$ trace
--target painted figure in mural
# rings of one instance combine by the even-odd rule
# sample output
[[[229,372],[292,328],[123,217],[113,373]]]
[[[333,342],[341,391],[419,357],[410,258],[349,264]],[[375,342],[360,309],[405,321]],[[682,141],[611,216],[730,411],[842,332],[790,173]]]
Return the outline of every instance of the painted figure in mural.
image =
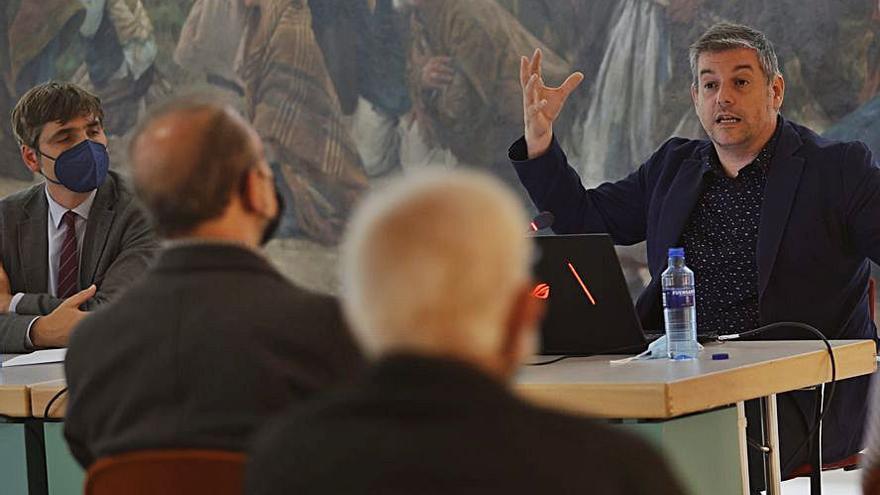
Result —
[[[1,60],[5,86],[0,107],[4,115],[8,115],[17,97],[36,84],[68,74],[60,74],[59,59],[64,47],[69,46],[77,36],[77,29],[84,23],[86,7],[78,0],[48,0],[40,2],[14,0],[3,3],[0,21],[3,36]],[[0,143],[3,147],[4,162],[0,167],[0,173],[7,177],[30,179],[30,175],[18,165],[17,145],[7,121],[3,119],[3,133]]]
[[[666,137],[661,130],[666,83],[671,79],[672,61],[671,33],[680,24],[690,23],[702,0],[622,0],[614,3],[613,9],[605,9],[605,40],[585,45],[578,53],[578,68],[582,67],[593,82],[587,90],[588,102],[584,105],[571,141],[572,154],[577,157],[578,171],[585,182],[593,183],[622,176],[632,171],[632,164],[647,159],[657,142]],[[596,48],[601,48],[601,57],[596,60]]]
[[[323,54],[326,68],[334,85],[343,115],[351,115],[356,109],[358,98],[358,74],[361,61],[358,56],[358,45],[370,15],[370,7],[365,0],[306,0],[312,16],[312,27],[316,41]]]
[[[245,8],[243,0],[195,0],[181,30],[173,56],[176,63],[191,72],[204,74],[206,82],[225,94],[229,94],[229,101],[239,103],[244,94],[243,86],[235,69],[235,57],[244,32]]]
[[[21,2],[10,19],[9,37],[10,57],[10,70],[7,74],[8,85],[18,94],[35,84],[54,78],[68,79],[100,96],[108,116],[106,127],[109,134],[122,135],[132,128],[150,91],[164,93],[168,86],[154,68],[157,48],[151,20],[141,0],[51,0],[47,2]],[[44,29],[34,30],[34,25],[41,25]]]
[[[540,40],[548,47],[568,61],[572,61],[574,57],[574,50],[579,44],[581,39],[592,37],[595,31],[587,21],[586,17],[582,15],[583,11],[595,9],[594,4],[610,3],[615,0],[603,0],[588,2],[584,2],[577,0],[496,0],[500,5],[512,13],[523,26]]]
[[[871,40],[866,50],[867,59],[865,65],[866,74],[857,101],[863,104],[855,111],[838,121],[822,135],[835,139],[858,139],[864,141],[872,150],[880,150],[880,0],[871,0],[872,4],[871,27]]]
[[[652,280],[635,304],[644,328],[663,328],[659,275],[665,268],[669,246],[684,246],[697,282],[697,329],[700,334],[733,334],[775,322],[793,321],[807,323],[821,330],[829,339],[876,339],[877,333],[867,298],[871,261],[880,263],[880,169],[870,150],[863,143],[830,141],[779,114],[787,88],[774,48],[764,34],[746,26],[723,23],[713,26],[690,46],[690,90],[694,111],[710,139],[671,138],[633,173],[617,181],[586,190],[555,137],[552,124],[573,88],[571,83],[558,88],[544,86],[540,71],[540,52],[531,60],[523,59],[520,73],[526,134],[509,148],[511,161],[538,208],[555,214],[554,230],[559,233],[607,233],[623,246],[645,241]],[[838,382],[823,423],[822,447],[825,462],[839,462],[861,451],[869,376]],[[783,477],[808,461],[809,423],[803,423],[816,409],[816,393],[793,392],[779,395],[778,414]],[[782,327],[761,336],[773,339],[814,338],[795,329]],[[750,456],[752,490],[763,483],[761,456]],[[746,404],[750,435],[758,437],[752,427],[761,423],[754,403]]]
[[[406,43],[407,29],[405,17],[395,9],[393,0],[309,0],[308,4],[312,12],[315,35],[339,98],[343,114],[351,117],[351,132],[367,173],[371,177],[381,176],[400,169],[400,134],[398,130],[400,119],[411,107],[406,77]]]
[[[409,78],[415,118],[425,140],[430,146],[449,149],[460,164],[490,169],[495,174],[513,184],[517,182],[506,162],[505,151],[510,139],[521,131],[520,90],[508,75],[516,69],[520,55],[530,53],[535,45],[547,49],[544,73],[550,81],[560,81],[570,70],[569,64],[545,46],[494,0],[408,0],[413,9],[411,17],[411,46]]]
[[[280,236],[301,235],[324,244],[336,244],[352,207],[369,186],[353,140],[343,122],[339,102],[314,35],[310,10],[305,0],[244,0],[248,8],[242,45],[239,51],[238,72],[244,85],[246,107],[255,127],[269,149],[269,155],[288,205],[281,228]]]
[[[9,121],[5,119],[0,119],[0,179],[9,178],[23,180],[30,180],[33,176],[28,170],[18,166],[18,148]],[[9,5],[0,6],[0,73],[3,77],[0,81],[0,115],[9,115],[14,104],[13,93],[7,83],[6,75],[10,73],[10,52],[8,42],[8,14],[10,10]]]

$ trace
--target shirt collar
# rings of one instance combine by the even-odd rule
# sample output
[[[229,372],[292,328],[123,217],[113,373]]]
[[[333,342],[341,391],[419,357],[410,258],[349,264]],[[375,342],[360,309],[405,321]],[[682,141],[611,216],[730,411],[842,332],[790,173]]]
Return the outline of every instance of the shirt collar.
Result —
[[[68,209],[56,202],[51,196],[48,190],[48,186],[44,188],[49,207],[49,213],[52,224],[56,229],[60,228],[61,223],[64,215]],[[72,210],[78,215],[85,220],[87,220],[89,215],[90,210],[95,198],[97,189],[92,191],[86,199],[82,203]]]

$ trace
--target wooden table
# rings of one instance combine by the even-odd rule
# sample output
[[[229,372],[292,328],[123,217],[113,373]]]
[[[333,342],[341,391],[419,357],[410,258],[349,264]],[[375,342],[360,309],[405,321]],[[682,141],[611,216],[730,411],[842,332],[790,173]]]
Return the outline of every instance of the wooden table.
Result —
[[[578,414],[607,418],[641,434],[670,437],[687,443],[688,450],[703,441],[707,449],[720,450],[715,434],[721,425],[738,446],[739,452],[725,453],[724,464],[739,463],[735,468],[743,483],[738,489],[749,493],[745,453],[745,422],[743,401],[764,397],[770,406],[765,418],[770,434],[767,441],[772,450],[768,494],[780,494],[778,447],[774,409],[776,394],[817,385],[831,380],[831,367],[824,345],[818,341],[752,341],[708,345],[698,360],[678,362],[664,360],[638,361],[613,367],[608,361],[625,356],[600,356],[568,359],[551,365],[524,368],[517,377],[517,390],[529,400]],[[65,386],[61,363],[15,368],[0,368],[0,414],[17,417],[41,418],[48,401]],[[876,367],[874,341],[832,341],[839,380],[872,373]],[[690,461],[700,452],[691,452],[691,458],[679,458],[677,453],[662,449],[674,466],[678,462],[682,469],[710,471],[703,477],[718,478],[711,470],[715,459],[698,464]],[[53,404],[49,418],[63,418],[67,397],[63,395]],[[47,457],[49,436],[61,442],[60,423],[48,423],[55,431],[47,431]],[[728,360],[712,361],[710,355],[722,352],[729,354]],[[72,460],[55,459],[54,463],[63,466],[70,464]],[[82,475],[72,472],[66,476],[72,479]],[[709,493],[695,488],[693,493]],[[74,481],[63,484],[78,487]]]
[[[82,472],[71,458],[63,439],[63,423],[45,423],[34,416],[41,416],[44,405],[34,404],[32,397],[45,384],[57,391],[57,386],[64,383],[63,363],[48,364],[5,368],[0,367],[0,481],[0,492],[5,495],[58,493],[60,488],[72,487],[70,492],[82,493]],[[0,362],[10,359],[16,355],[2,354]],[[63,408],[63,396],[58,408]]]
[[[47,364],[4,368],[0,367],[0,415],[18,418],[32,417],[31,388],[43,382],[63,380],[64,372],[62,363]],[[17,355],[7,354],[1,354],[0,362],[10,359]]]
[[[780,476],[776,408],[776,394],[814,386],[831,381],[831,364],[824,344],[819,341],[750,341],[708,344],[697,360],[687,361],[654,360],[633,362],[615,366],[609,362],[626,356],[599,356],[567,359],[550,365],[525,367],[517,378],[517,388],[522,395],[535,402],[574,413],[613,419],[668,420],[713,410],[724,406],[737,405],[738,415],[744,426],[743,401],[764,398],[766,405],[764,420],[768,436],[766,440],[771,450],[768,460],[769,494],[780,494]],[[866,340],[832,341],[838,380],[869,374],[876,369],[875,342]],[[710,358],[714,353],[727,353],[730,359],[714,361]],[[745,462],[745,439],[743,430],[740,444],[741,452],[740,459]],[[747,473],[746,466],[742,466],[742,473]]]

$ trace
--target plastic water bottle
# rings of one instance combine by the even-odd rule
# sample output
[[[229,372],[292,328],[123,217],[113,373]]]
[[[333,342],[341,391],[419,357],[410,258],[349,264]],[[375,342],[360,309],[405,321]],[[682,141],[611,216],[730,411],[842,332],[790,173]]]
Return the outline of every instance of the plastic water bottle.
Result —
[[[684,253],[684,248],[668,248],[668,268],[662,273],[661,278],[662,285],[665,329],[668,345],[669,358],[675,360],[695,359],[699,351],[696,335],[695,288],[693,272],[685,266]]]

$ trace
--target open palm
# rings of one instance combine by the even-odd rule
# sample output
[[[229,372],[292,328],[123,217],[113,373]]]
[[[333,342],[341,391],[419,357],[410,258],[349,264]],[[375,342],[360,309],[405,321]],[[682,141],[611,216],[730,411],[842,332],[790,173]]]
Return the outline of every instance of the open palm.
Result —
[[[529,157],[533,158],[542,154],[548,149],[552,139],[552,124],[559,115],[568,97],[572,92],[584,79],[584,75],[579,72],[572,73],[558,88],[547,87],[544,83],[541,70],[542,53],[540,49],[536,49],[531,59],[525,56],[521,57],[520,80],[523,91],[523,101],[525,132],[525,139],[527,144]]]

